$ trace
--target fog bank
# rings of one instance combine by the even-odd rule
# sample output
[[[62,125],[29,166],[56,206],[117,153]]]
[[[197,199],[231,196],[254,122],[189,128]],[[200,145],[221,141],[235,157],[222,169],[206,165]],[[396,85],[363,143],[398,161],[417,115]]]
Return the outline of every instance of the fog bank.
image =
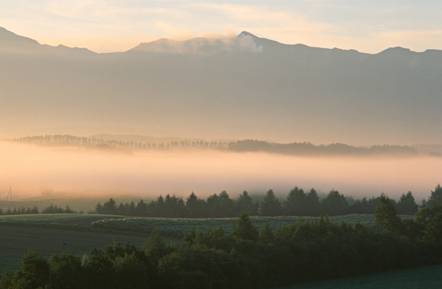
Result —
[[[247,190],[253,193],[261,193],[270,188],[274,189],[277,193],[285,194],[290,188],[297,186],[308,188],[314,187],[322,193],[336,188],[347,195],[358,196],[370,196],[384,192],[394,197],[411,189],[419,199],[426,197],[434,186],[441,182],[442,158],[418,157],[395,158],[389,157],[380,158],[332,157],[319,158],[311,157],[295,157],[255,153],[235,153],[208,151],[177,151],[125,153],[71,148],[43,147],[4,142],[0,142],[0,197],[4,197],[11,186],[14,197],[38,196],[49,193],[74,197],[83,196],[131,194],[146,197],[169,193],[180,195],[186,195],[193,191],[201,195],[227,190],[234,195],[243,190]]]

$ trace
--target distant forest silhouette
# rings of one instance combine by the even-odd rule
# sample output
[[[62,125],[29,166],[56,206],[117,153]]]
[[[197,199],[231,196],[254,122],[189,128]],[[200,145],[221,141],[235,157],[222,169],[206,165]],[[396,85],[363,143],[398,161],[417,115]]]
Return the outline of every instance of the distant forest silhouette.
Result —
[[[387,145],[361,146],[354,146],[342,143],[324,144],[317,145],[307,142],[281,143],[277,143],[258,140],[240,140],[236,141],[214,140],[175,138],[159,138],[144,136],[104,135],[97,135],[88,137],[84,137],[69,135],[45,135],[41,136],[28,136],[15,139],[16,142],[53,146],[75,146],[99,149],[118,149],[141,150],[162,150],[185,149],[208,149],[235,152],[260,152],[300,156],[331,156],[335,155],[364,156],[388,155],[397,156],[414,156],[420,154],[438,156],[441,154],[442,148],[437,146],[415,146]]]
[[[32,207],[23,207],[15,208],[1,209],[0,207],[0,215],[21,215],[44,214],[68,214],[75,213],[75,211],[68,206],[64,207],[60,207],[56,205],[49,205],[49,206],[42,209],[40,209],[36,206]]]
[[[302,188],[295,187],[283,198],[276,196],[273,190],[268,190],[264,196],[252,196],[245,190],[236,198],[232,198],[225,190],[218,194],[214,194],[204,199],[192,193],[186,198],[178,197],[174,195],[160,196],[156,199],[148,202],[143,200],[118,203],[113,197],[104,203],[98,203],[93,213],[115,215],[143,217],[184,218],[227,218],[238,217],[244,214],[251,216],[335,216],[353,214],[374,214],[379,201],[386,195],[381,195],[376,197],[355,199],[351,197],[347,197],[336,190],[331,191],[321,198],[315,188],[305,192]],[[418,206],[412,192],[405,193],[397,200],[390,200],[399,215],[415,215],[419,208],[425,208],[428,204],[438,202],[442,203],[442,188],[439,184],[432,192],[429,201],[425,200]],[[68,206],[61,207],[54,204],[42,209],[35,207],[20,207],[5,209],[0,209],[0,215],[50,214],[69,214],[78,212]]]
[[[129,216],[184,218],[215,218],[236,217],[246,214],[252,216],[321,216],[325,215],[332,216],[351,214],[373,214],[381,196],[372,198],[353,199],[347,198],[336,190],[329,192],[324,198],[320,198],[316,190],[305,191],[295,186],[283,200],[279,199],[271,189],[261,198],[253,198],[246,190],[233,200],[225,190],[219,194],[214,194],[204,199],[200,198],[194,193],[190,194],[186,199],[172,195],[161,196],[150,202],[146,201],[117,203],[113,198],[103,204],[97,204],[96,212],[102,214],[113,214]],[[413,215],[418,211],[418,206],[412,193],[408,192],[402,195],[398,201],[391,200],[398,213],[405,215]],[[442,190],[439,185],[434,191],[442,194]]]

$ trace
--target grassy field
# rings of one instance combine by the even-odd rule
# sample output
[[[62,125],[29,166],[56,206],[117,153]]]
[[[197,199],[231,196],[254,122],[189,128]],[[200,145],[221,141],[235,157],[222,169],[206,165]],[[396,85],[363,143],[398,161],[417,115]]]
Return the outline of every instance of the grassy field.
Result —
[[[64,252],[68,253],[81,254],[88,252],[95,248],[99,248],[116,243],[129,243],[138,246],[142,246],[148,236],[142,233],[126,233],[109,230],[105,231],[98,228],[94,228],[93,223],[98,220],[104,220],[110,218],[115,219],[120,218],[117,216],[74,214],[45,215],[32,215],[0,216],[0,272],[11,270],[17,268],[22,257],[27,251],[34,251],[46,256]]]
[[[149,218],[138,218],[134,217],[120,218],[108,218],[95,221],[92,225],[97,229],[122,231],[131,232],[142,232],[149,233],[155,230],[165,236],[173,238],[180,237],[184,234],[194,230],[199,231],[206,231],[215,228],[222,228],[227,232],[232,231],[237,220],[236,218],[204,219],[191,219]],[[251,219],[256,226],[261,227],[265,225],[269,225],[274,228],[278,228],[282,226],[302,221],[314,220],[319,218],[301,217],[293,217],[285,216],[283,217],[252,217]],[[375,221],[372,215],[349,215],[329,218],[335,222],[344,222],[354,224],[371,224]]]
[[[398,271],[386,273],[376,274],[354,278],[349,278],[317,282],[295,286],[282,289],[438,289],[442,288],[442,266],[434,266],[408,270]]]
[[[94,248],[100,248],[111,244],[115,242],[120,243],[130,243],[138,246],[142,246],[146,238],[136,235],[132,235],[112,233],[77,231],[69,229],[10,225],[1,224],[0,229],[1,234],[0,241],[0,272],[11,270],[17,268],[22,256],[27,252],[32,251],[37,252],[42,255],[48,256],[57,253],[67,253],[82,254],[88,252]]]
[[[130,218],[119,216],[91,214],[62,214],[48,215],[41,214],[37,215],[0,216],[0,272],[16,268],[26,251],[35,251],[47,256],[64,252],[79,254],[85,253],[95,248],[100,248],[112,244],[113,242],[128,243],[141,247],[151,232],[156,231],[172,241],[186,233],[194,230],[201,231],[221,227],[228,232],[233,229],[236,219],[232,218],[224,219],[176,219],[154,218]],[[253,222],[260,227],[268,223],[274,228],[313,218],[287,217],[253,217]],[[339,222],[369,224],[373,223],[373,215],[349,215],[331,218],[332,221]]]

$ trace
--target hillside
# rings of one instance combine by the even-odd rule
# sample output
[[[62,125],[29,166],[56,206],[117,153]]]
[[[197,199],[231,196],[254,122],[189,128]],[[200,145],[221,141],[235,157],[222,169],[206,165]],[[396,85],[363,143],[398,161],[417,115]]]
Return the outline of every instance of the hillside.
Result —
[[[0,35],[0,75],[1,98],[3,103],[0,109],[3,121],[0,126],[3,135],[55,133],[92,134],[102,132],[143,134],[165,136],[169,135],[202,138],[246,138],[309,141],[320,143],[374,144],[379,143],[405,144],[420,143],[442,143],[442,135],[434,133],[442,123],[441,106],[442,51],[433,50],[416,52],[403,48],[390,48],[376,54],[369,54],[351,50],[315,48],[300,44],[290,45],[266,39],[244,32],[231,39],[208,39],[202,38],[179,41],[165,39],[150,43],[144,43],[126,52],[97,54],[84,49],[46,46],[2,29]]]

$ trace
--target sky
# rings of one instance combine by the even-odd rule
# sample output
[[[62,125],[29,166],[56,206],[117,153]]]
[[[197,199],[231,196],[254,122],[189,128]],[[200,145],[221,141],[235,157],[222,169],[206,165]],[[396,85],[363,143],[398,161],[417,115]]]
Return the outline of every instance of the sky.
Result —
[[[434,0],[257,0],[216,1],[212,0],[71,0],[0,0],[0,26],[17,33],[37,40],[42,43],[54,45],[61,44],[78,47],[86,47],[99,52],[123,51],[133,47],[142,42],[146,42],[161,38],[183,39],[202,36],[231,36],[245,30],[261,36],[287,43],[300,43],[320,47],[352,49],[374,53],[393,46],[407,47],[417,51],[429,49],[442,49],[442,1]]]

